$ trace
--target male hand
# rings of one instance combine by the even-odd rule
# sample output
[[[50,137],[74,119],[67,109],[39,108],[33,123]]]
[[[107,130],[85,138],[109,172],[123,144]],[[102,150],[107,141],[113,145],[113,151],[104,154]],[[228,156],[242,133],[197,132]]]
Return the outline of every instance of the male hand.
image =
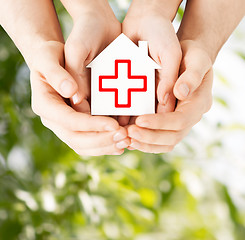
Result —
[[[183,57],[180,67],[180,72],[181,74],[174,87],[174,95],[179,99],[176,108],[174,112],[164,112],[159,106],[156,114],[143,115],[136,118],[135,124],[128,127],[128,134],[131,140],[130,150],[137,149],[144,152],[157,153],[169,152],[173,149],[175,145],[183,139],[189,132],[194,125],[201,120],[203,114],[209,110],[212,104],[212,82],[213,78],[212,63],[207,53],[193,41],[188,40],[181,42]]]

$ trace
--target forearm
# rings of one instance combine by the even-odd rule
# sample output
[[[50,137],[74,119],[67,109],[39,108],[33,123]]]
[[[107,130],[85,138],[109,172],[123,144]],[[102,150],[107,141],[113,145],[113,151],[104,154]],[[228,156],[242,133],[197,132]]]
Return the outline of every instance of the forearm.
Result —
[[[37,1],[29,0],[17,0],[19,1],[11,0],[6,1],[4,0],[0,0],[1,7],[0,10],[0,23],[15,43],[25,58],[27,62],[30,62],[31,55],[32,51],[31,50],[39,46],[43,43],[47,41],[59,41],[63,42],[62,34],[57,17],[53,4],[52,0],[41,0]]]
[[[193,40],[203,48],[208,54],[213,62],[214,62],[217,55],[219,51],[239,22],[245,14],[245,0],[215,0],[217,1],[209,0],[189,0],[187,4],[183,19],[180,27],[178,32],[178,36],[180,41],[189,40]]]
[[[114,14],[108,2],[108,0],[61,0],[62,3],[69,13],[73,19],[75,21],[81,17],[82,17],[83,14],[92,14],[96,12],[97,14],[100,13],[105,15],[109,17],[114,16]],[[109,13],[108,15],[108,11],[109,9]]]
[[[161,15],[172,21],[174,18],[176,14],[180,4],[181,4],[182,0],[170,0],[172,1],[166,0],[133,0],[129,9],[128,14],[130,14],[132,10],[133,12],[133,14],[136,15],[142,16],[146,14],[148,14],[152,12],[155,13],[159,13],[159,15]]]

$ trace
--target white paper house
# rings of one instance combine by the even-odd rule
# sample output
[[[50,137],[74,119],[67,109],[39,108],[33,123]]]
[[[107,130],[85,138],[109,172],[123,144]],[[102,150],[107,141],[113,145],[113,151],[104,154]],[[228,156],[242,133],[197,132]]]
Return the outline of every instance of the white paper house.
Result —
[[[122,33],[92,61],[92,62],[86,66],[91,69],[91,115],[125,115],[136,116],[138,115],[155,113],[155,69],[160,69],[160,66],[148,56],[148,48],[147,41],[138,41],[139,47],[135,44],[127,37]]]

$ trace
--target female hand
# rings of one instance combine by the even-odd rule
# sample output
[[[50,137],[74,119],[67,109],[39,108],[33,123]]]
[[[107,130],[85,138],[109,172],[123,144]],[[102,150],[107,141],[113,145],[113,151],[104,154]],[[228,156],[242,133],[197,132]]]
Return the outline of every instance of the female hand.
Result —
[[[74,1],[61,0],[73,19],[74,23],[73,28],[65,44],[65,69],[71,74],[78,84],[78,93],[72,98],[72,102],[76,107],[77,109],[81,109],[90,112],[90,70],[86,68],[87,64],[91,62],[95,57],[121,33],[121,25],[116,18],[107,1],[103,0],[99,1],[92,0],[88,1]]]
[[[80,155],[94,155],[92,156],[111,154],[122,154],[124,150],[122,149],[129,145],[129,141],[126,130],[124,128],[120,127],[117,121],[110,117],[92,116],[87,112],[83,111],[77,111],[68,105],[66,103],[63,97],[58,92],[63,92],[58,88],[54,89],[57,83],[57,87],[64,80],[74,82],[74,80],[70,74],[63,68],[64,59],[63,58],[64,44],[60,42],[48,42],[42,45],[36,52],[31,69],[32,104],[33,111],[42,118],[40,119],[44,125],[51,130],[63,141]]]
[[[163,112],[170,112],[174,110],[176,101],[173,91],[173,87],[178,77],[179,66],[181,59],[181,50],[179,42],[171,22],[178,8],[178,1],[169,2],[163,1],[140,1],[134,0],[131,5],[125,18],[122,25],[122,32],[137,44],[139,40],[143,40],[148,41],[149,47],[149,55],[163,68],[157,71],[156,79],[157,79],[156,87],[157,91],[157,98],[159,103],[158,107]],[[126,125],[129,122],[124,120]]]

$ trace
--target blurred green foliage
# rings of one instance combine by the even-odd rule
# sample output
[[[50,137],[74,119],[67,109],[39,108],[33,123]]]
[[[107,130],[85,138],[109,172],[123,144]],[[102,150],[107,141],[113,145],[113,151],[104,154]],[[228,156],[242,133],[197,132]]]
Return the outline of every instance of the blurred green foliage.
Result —
[[[185,157],[180,154],[145,154],[135,151],[128,151],[121,156],[83,157],[78,156],[63,143],[50,131],[43,126],[38,117],[33,114],[30,105],[29,71],[20,54],[3,29],[0,29],[0,240],[7,240],[93,240],[123,240],[127,239],[146,240],[150,239],[183,240],[245,239],[244,216],[233,202],[226,187],[211,178],[190,164],[186,167],[186,162],[190,161],[195,155],[195,150],[189,145],[183,144],[186,153]],[[67,16],[60,4],[56,3],[61,23]],[[216,142],[209,145],[210,154],[214,148],[223,147]],[[118,10],[122,19],[126,12],[119,9],[115,2],[111,1]],[[219,99],[222,105],[227,105],[223,100]]]

